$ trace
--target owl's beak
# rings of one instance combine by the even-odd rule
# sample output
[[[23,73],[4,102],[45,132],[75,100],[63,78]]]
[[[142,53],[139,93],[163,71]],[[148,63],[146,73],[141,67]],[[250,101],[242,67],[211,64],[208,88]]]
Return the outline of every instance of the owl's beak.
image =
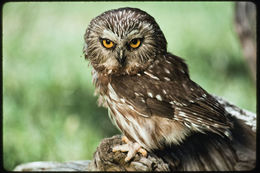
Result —
[[[125,63],[126,56],[124,54],[124,50],[120,50],[118,53],[118,55],[117,59],[119,63],[123,66]]]

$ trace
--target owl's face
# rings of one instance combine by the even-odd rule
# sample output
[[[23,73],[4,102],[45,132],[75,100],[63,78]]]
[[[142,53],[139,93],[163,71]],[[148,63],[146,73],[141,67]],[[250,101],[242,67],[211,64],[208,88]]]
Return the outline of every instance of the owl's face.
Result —
[[[135,74],[140,71],[144,70],[150,65],[151,65],[158,55],[166,53],[166,47],[167,43],[165,38],[157,23],[155,22],[154,18],[145,12],[135,8],[119,8],[121,9],[112,10],[105,12],[93,19],[86,31],[85,38],[86,45],[84,49],[85,57],[89,59],[94,69],[102,73],[107,74],[123,75],[124,74]]]

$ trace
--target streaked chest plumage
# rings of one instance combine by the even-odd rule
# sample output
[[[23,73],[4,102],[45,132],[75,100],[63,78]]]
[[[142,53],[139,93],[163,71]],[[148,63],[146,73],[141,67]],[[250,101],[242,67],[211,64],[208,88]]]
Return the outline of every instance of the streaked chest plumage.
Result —
[[[169,119],[155,116],[151,116],[137,110],[134,107],[127,99],[119,97],[110,83],[108,85],[108,94],[104,96],[109,110],[110,117],[113,122],[120,130],[120,131],[130,139],[135,141],[145,148],[149,150],[150,149],[162,148],[165,144],[169,142],[177,143],[184,137],[187,132],[183,127],[183,126],[174,120]]]

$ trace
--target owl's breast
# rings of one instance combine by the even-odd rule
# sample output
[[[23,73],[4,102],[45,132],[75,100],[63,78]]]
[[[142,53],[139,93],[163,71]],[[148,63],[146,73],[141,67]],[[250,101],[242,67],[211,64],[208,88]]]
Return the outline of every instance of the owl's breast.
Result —
[[[136,109],[134,105],[125,98],[120,96],[120,94],[116,93],[114,89],[110,83],[109,83],[107,87],[107,94],[103,96],[106,101],[107,106],[109,111],[109,116],[112,121],[118,128],[121,132],[131,140],[139,143],[140,145],[148,150],[153,149],[159,149],[164,147],[166,143],[178,143],[183,139],[186,132],[182,125],[175,121],[170,119],[153,115],[146,114],[146,112],[139,109]]]
[[[158,134],[156,134],[155,126],[156,126],[155,122],[147,115],[143,114],[140,117],[140,113],[136,111],[132,105],[125,99],[120,97],[114,90],[110,83],[109,85],[108,83],[107,94],[103,96],[106,101],[109,112],[109,116],[112,121],[124,135],[128,137],[128,139],[133,140],[131,141],[137,142],[143,147],[149,150],[149,149],[158,148]]]

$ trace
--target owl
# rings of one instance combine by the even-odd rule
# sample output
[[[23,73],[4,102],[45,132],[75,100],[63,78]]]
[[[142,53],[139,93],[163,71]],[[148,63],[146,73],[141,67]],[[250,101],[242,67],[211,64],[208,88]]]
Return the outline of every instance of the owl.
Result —
[[[113,148],[114,152],[118,151],[127,152],[127,156],[124,161],[130,161],[138,151],[146,157],[147,152],[157,149],[162,150],[167,146],[175,145],[176,146],[181,145],[189,136],[200,133],[204,134],[213,133],[223,138],[232,139],[232,134],[230,130],[233,126],[230,116],[214,97],[190,79],[188,68],[183,59],[167,51],[167,42],[163,33],[153,17],[144,11],[136,8],[120,8],[107,11],[98,16],[91,21],[84,36],[85,42],[84,51],[85,57],[90,63],[93,68],[92,72],[93,82],[96,88],[96,92],[99,96],[99,103],[107,108],[112,121],[124,135],[123,140],[125,144],[117,146]]]

